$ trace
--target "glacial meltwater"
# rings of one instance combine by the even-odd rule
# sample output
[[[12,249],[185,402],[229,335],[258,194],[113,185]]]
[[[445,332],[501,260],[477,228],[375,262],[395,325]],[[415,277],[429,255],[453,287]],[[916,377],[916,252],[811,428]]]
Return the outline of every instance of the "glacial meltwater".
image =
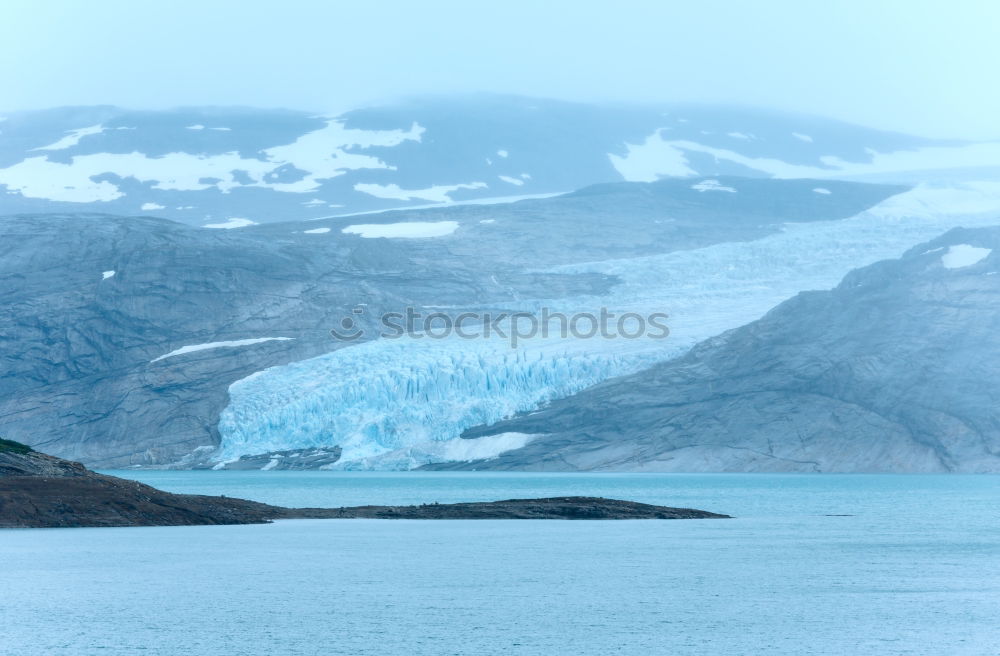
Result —
[[[729,520],[627,521],[493,521],[301,520],[247,526],[103,529],[0,530],[3,573],[0,589],[0,654],[14,656],[154,655],[158,656],[535,654],[808,655],[986,655],[1000,652],[1000,477],[931,475],[733,475],[295,472],[185,472],[115,472],[174,492],[223,494],[291,506],[428,503],[564,495],[593,495],[696,508],[735,515]]]

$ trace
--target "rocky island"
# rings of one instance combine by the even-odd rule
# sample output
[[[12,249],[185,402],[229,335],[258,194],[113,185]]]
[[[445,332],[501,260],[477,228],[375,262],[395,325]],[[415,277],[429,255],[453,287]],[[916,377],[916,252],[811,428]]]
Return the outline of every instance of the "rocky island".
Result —
[[[81,464],[46,455],[17,442],[0,439],[0,528],[161,526],[266,523],[278,519],[339,519],[362,518],[395,519],[675,519],[724,518],[729,516],[699,510],[659,506],[619,500],[589,497],[565,497],[411,506],[368,506],[333,508],[285,508],[236,498],[168,493],[134,481],[92,472]]]

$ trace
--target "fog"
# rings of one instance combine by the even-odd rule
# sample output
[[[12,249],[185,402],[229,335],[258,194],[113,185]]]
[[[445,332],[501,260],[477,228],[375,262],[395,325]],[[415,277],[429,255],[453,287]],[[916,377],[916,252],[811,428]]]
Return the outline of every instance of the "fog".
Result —
[[[49,1],[42,12],[36,0],[6,0],[0,10],[0,59],[5,88],[0,107],[7,111],[67,105],[112,104],[133,108],[163,108],[182,105],[222,105],[281,106],[328,113],[413,94],[497,92],[583,101],[650,103],[688,101],[736,103],[818,114],[875,127],[938,137],[997,138],[1000,97],[994,68],[1000,59],[1000,4],[992,2],[863,1],[671,2],[437,2],[273,3],[172,1],[155,3]]]

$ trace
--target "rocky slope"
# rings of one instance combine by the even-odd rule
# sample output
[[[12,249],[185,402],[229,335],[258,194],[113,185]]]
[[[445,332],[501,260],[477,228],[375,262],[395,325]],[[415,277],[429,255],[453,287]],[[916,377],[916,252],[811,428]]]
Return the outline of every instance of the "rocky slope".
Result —
[[[571,497],[414,506],[371,506],[325,509],[289,509],[235,498],[172,494],[133,481],[94,473],[79,464],[32,451],[17,442],[0,440],[0,528],[164,526],[266,523],[276,519],[350,519],[355,518],[400,519],[673,519],[722,518],[727,516],[698,510],[667,507],[601,498]]]
[[[545,300],[575,295],[604,296],[617,284],[614,277],[595,273],[547,272],[537,266],[652,255],[775,234],[784,222],[847,218],[900,191],[902,187],[825,181],[819,194],[816,181],[719,178],[714,183],[739,192],[694,189],[701,181],[682,180],[597,186],[561,197],[494,206],[466,206],[365,216],[364,224],[455,224],[452,233],[437,238],[379,239],[342,232],[360,218],[264,225],[225,231],[202,230],[163,219],[98,215],[24,215],[0,217],[0,295],[6,310],[0,319],[0,433],[61,456],[102,467],[176,463],[193,467],[219,444],[218,418],[227,403],[229,384],[267,368],[309,358],[346,346],[328,333],[349,316],[376,333],[378,314],[408,308],[520,307],[521,299]],[[251,452],[262,467],[274,460],[268,454]]]
[[[514,431],[535,435],[528,445],[487,461],[439,466],[443,468],[551,470],[867,472],[1000,472],[1000,228],[953,230],[932,242],[915,247],[898,260],[885,261],[850,273],[835,290],[801,293],[757,321],[700,344],[683,357],[636,374],[609,381],[526,416],[468,432],[466,438]]]
[[[942,160],[972,166],[983,164],[985,146],[936,141],[877,131],[825,119],[742,108],[685,105],[655,107],[599,106],[503,96],[421,98],[324,117],[299,111],[234,108],[185,108],[161,111],[134,111],[112,107],[73,107],[8,114],[0,120],[0,214],[35,212],[94,212],[159,216],[194,225],[226,226],[305,219],[406,206],[569,191],[597,183],[729,175],[790,178],[825,178],[888,174],[893,182],[912,181],[911,169],[937,168]]]

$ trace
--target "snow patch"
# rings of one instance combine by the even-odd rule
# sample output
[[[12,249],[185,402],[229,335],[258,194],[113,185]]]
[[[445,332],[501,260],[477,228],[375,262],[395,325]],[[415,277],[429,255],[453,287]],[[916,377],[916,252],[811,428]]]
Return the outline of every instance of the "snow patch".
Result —
[[[254,338],[241,340],[223,341],[184,346],[168,353],[151,360],[151,363],[159,361],[164,359],[189,353],[220,348],[225,348],[238,347],[273,341],[291,341],[295,338],[283,337],[268,337],[264,338]]]
[[[106,280],[114,276],[115,276],[116,272],[115,270],[110,270],[102,272],[102,280]]]
[[[691,189],[701,192],[714,191],[736,193],[736,189],[732,187],[722,185],[718,180],[712,179],[707,179],[691,186]]]
[[[199,131],[205,129],[205,126],[200,124],[194,124],[196,125],[187,126],[186,129],[191,130]]]
[[[389,212],[396,212],[434,208],[470,205],[487,205],[508,204],[526,200],[552,198],[569,192],[547,192],[549,193],[527,194],[477,198],[454,201],[448,201],[444,203],[433,203],[400,207],[394,208],[390,210],[384,209],[371,210],[341,214],[316,217],[308,220],[314,221],[327,219],[382,214]]]
[[[244,218],[235,218],[230,218],[224,223],[205,224],[201,227],[215,229],[232,229],[250,226],[253,225],[257,225],[257,223],[251,220]]]
[[[974,265],[986,258],[992,253],[992,249],[986,248],[976,247],[966,244],[952,245],[948,251],[941,257],[941,261],[944,267],[948,269],[953,269],[962,268]]]
[[[452,201],[450,194],[456,191],[465,189],[469,190],[487,188],[486,182],[473,182],[463,184],[434,186],[422,189],[410,190],[402,189],[396,184],[385,185],[369,183],[359,183],[354,185],[354,190],[382,199],[390,199],[407,201],[417,199],[439,202],[448,202]]]
[[[144,211],[160,210],[165,209],[165,206],[152,202],[146,202],[141,205],[140,209]]]
[[[495,223],[495,219],[484,219],[479,221],[480,224],[491,224]]]
[[[498,176],[498,178],[503,181],[516,186],[521,186],[524,184],[524,180],[517,178],[512,177],[503,175]]]
[[[437,222],[407,222],[383,224],[360,224],[343,227],[342,234],[356,234],[363,238],[426,238],[446,236],[452,233],[459,227],[459,223],[455,221],[441,221]]]
[[[883,153],[874,153],[869,162],[850,162],[834,156],[820,156],[819,166],[795,164],[772,158],[747,156],[731,150],[713,147],[687,140],[665,141],[662,129],[655,132],[640,145],[626,144],[627,153],[623,156],[609,155],[612,163],[626,181],[651,182],[662,176],[686,177],[698,174],[689,165],[687,153],[709,154],[717,160],[731,162],[779,178],[824,178],[945,169],[995,167],[1000,160],[1000,142],[989,142],[952,146],[934,146]]]
[[[814,140],[811,136],[799,133],[793,132],[792,135],[795,138],[801,141],[808,143],[813,143]]]
[[[506,150],[500,149],[502,150],[498,150],[496,154],[500,157],[502,158],[506,158],[509,156],[509,152]]]
[[[645,182],[654,182],[662,175],[676,177],[687,177],[697,175],[696,171],[689,166],[683,151],[662,138],[662,130],[657,130],[640,145],[626,144],[626,155],[608,154],[613,166],[626,181]]]
[[[728,132],[727,136],[738,139],[743,140],[752,140],[757,138],[753,135],[747,134],[739,132]]]
[[[322,228],[317,228],[303,231],[304,234],[324,234],[329,233],[331,229],[327,227],[320,227]]]
[[[51,151],[67,149],[78,144],[81,139],[87,136],[103,133],[106,129],[101,124],[92,126],[68,131],[66,136],[49,145],[32,149],[34,151]]]
[[[817,187],[819,188],[814,188],[812,191],[818,194],[825,195],[829,195],[832,193],[829,189],[823,188],[821,188]]]
[[[160,190],[197,191],[214,188],[224,193],[239,187],[260,187],[282,192],[301,193],[316,191],[324,181],[358,169],[395,169],[377,157],[354,152],[358,149],[395,146],[406,141],[420,141],[424,128],[415,123],[407,130],[372,131],[346,128],[341,121],[331,119],[324,128],[303,135],[292,143],[262,150],[260,158],[245,158],[235,151],[212,155],[176,152],[154,157],[139,152],[125,153],[100,153],[76,156],[67,163],[50,161],[45,157],[32,157],[0,170],[0,183],[26,197],[68,202],[84,203],[116,200],[124,195],[117,185],[108,181],[94,182],[93,177],[108,174],[153,183],[152,188]],[[299,181],[285,183],[273,181],[273,172],[288,165],[306,173]],[[75,131],[67,140],[95,133],[96,126]],[[64,148],[74,144],[65,139],[44,149]]]
[[[892,221],[915,218],[923,220],[933,220],[950,219],[957,216],[971,216],[978,224],[984,216],[993,215],[1000,210],[1000,182],[984,181],[942,185],[921,184],[908,192],[891,197],[870,210],[869,213]],[[964,224],[947,221],[945,225],[952,227]]]

